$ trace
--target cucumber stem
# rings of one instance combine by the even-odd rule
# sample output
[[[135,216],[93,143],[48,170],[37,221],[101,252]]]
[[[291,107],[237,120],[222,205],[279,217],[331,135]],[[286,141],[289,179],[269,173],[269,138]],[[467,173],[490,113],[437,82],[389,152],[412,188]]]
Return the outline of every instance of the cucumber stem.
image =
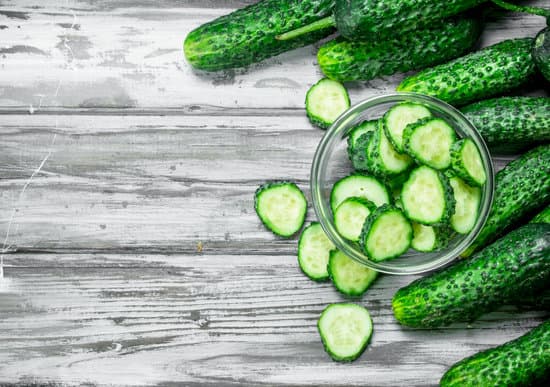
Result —
[[[275,38],[282,41],[287,40],[293,39],[302,35],[319,30],[330,27],[335,27],[336,23],[333,15],[320,19],[314,22],[304,26],[284,33],[276,36]]]
[[[523,12],[535,15],[544,16],[547,20],[547,24],[550,23],[550,9],[542,8],[539,7],[523,6],[512,4],[502,0],[490,0],[495,4],[500,7],[510,11]]]

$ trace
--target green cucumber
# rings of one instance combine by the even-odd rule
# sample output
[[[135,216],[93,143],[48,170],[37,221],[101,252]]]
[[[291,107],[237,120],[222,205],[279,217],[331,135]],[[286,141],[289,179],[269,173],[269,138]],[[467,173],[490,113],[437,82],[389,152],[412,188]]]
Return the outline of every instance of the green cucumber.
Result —
[[[549,205],[545,208],[535,216],[534,216],[530,222],[533,223],[550,223],[550,205]]]
[[[386,186],[379,180],[372,176],[358,174],[354,174],[343,178],[336,182],[332,188],[330,200],[331,208],[334,214],[336,209],[346,198],[353,197],[361,197],[371,201],[377,206],[390,202],[390,196]]]
[[[371,137],[366,151],[369,170],[374,174],[385,178],[397,175],[407,170],[414,163],[410,156],[398,153],[384,132],[383,124],[380,123],[378,128]]]
[[[525,83],[535,72],[534,63],[531,56],[532,38],[524,38],[504,41],[446,63],[422,71],[403,80],[397,88],[398,91],[420,93],[436,97],[454,105],[463,105],[481,99],[509,91]]]
[[[486,181],[486,174],[479,150],[473,140],[469,138],[464,138],[453,144],[450,150],[452,168],[455,173],[471,185],[478,186],[482,186]]]
[[[484,226],[474,242],[460,255],[465,258],[490,243],[519,222],[523,218],[538,208],[548,204],[550,197],[550,145],[542,145],[524,154],[517,159],[511,162],[495,175],[495,189],[492,206]]]
[[[351,197],[344,200],[336,209],[334,213],[334,224],[339,234],[350,241],[358,242],[364,222],[368,215],[376,209],[376,205],[372,202],[361,197]]]
[[[328,270],[331,280],[338,291],[347,296],[354,297],[358,297],[364,294],[378,276],[379,273],[355,261],[347,256],[339,250],[332,250],[328,264]]]
[[[369,131],[360,136],[352,150],[350,152],[348,146],[348,155],[350,159],[352,166],[356,172],[360,172],[373,173],[373,168],[368,158],[367,152],[369,144],[373,138],[375,131]]]
[[[448,179],[452,187],[455,200],[455,211],[450,220],[451,227],[460,234],[468,234],[474,227],[479,215],[479,205],[480,207],[482,193],[480,188],[466,184],[462,179],[457,176],[453,176]]]
[[[265,226],[276,235],[284,237],[290,237],[300,230],[304,223],[307,210],[307,201],[302,191],[292,182],[283,181],[281,182],[272,182],[261,185],[255,192],[255,210],[260,219]]]
[[[381,121],[386,135],[398,153],[404,153],[403,140],[403,134],[407,125],[414,123],[423,118],[429,117],[433,116],[431,112],[426,106],[416,103],[407,102],[394,105],[385,113]]]
[[[461,111],[477,129],[482,136],[490,150],[497,153],[518,153],[536,145],[550,141],[550,97],[501,97],[482,101],[462,107]]]
[[[437,227],[427,226],[414,222],[412,223],[413,231],[413,238],[411,242],[411,247],[417,251],[422,252],[428,252],[440,250],[446,248],[451,238],[455,235],[452,229],[447,226]]]
[[[531,386],[538,385],[542,386],[550,380],[550,319],[522,336],[497,347],[486,350],[464,359],[453,365],[442,377],[440,383],[441,387],[516,386]]]
[[[329,274],[327,270],[327,266],[329,259],[330,251],[336,248],[324,232],[321,226],[318,222],[313,222],[303,230],[298,243],[298,259],[299,267],[306,276],[315,281],[323,281],[329,278]]]
[[[547,27],[539,32],[535,38],[535,42],[534,44],[532,53],[533,59],[537,67],[540,72],[546,79],[546,80],[550,81],[550,28]]]
[[[438,64],[452,59],[464,54],[471,49],[479,37],[481,30],[481,24],[479,20],[473,18],[461,17],[436,22],[427,28],[394,35],[382,40],[373,40],[351,41],[344,38],[337,38],[322,45],[317,54],[318,63],[324,75],[331,79],[343,82],[361,80],[366,81],[382,76],[419,69]]]
[[[322,78],[307,91],[305,104],[307,115],[311,123],[323,129],[327,128],[346,110],[350,107],[350,101],[347,91],[341,83],[326,78]]]
[[[334,4],[334,0],[264,0],[218,18],[195,29],[188,34],[184,42],[184,52],[188,62],[195,68],[208,71],[215,71],[246,66],[281,53],[316,42],[332,33],[334,29],[329,27],[305,35],[301,38],[286,42],[278,40],[276,36],[286,31],[317,20],[330,14]]]
[[[355,148],[360,137],[364,134],[376,130],[378,126],[378,120],[371,120],[369,121],[364,121],[354,127],[349,131],[347,143],[348,143],[348,155],[351,160],[351,155]]]
[[[413,327],[432,328],[460,321],[472,321],[484,313],[491,311],[516,299],[518,294],[535,294],[546,287],[550,281],[550,224],[535,223],[525,225],[511,232],[476,254],[470,259],[461,261],[440,271],[414,281],[406,287],[399,289],[393,297],[392,304],[395,317],[401,324]]]

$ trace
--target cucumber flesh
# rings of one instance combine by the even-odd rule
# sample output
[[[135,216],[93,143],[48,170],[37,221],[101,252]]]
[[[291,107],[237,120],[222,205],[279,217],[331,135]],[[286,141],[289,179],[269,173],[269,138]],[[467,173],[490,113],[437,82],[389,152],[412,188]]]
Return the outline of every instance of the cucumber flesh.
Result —
[[[378,130],[374,133],[367,150],[367,158],[370,166],[374,173],[379,176],[387,177],[398,174],[408,169],[413,161],[408,155],[398,153],[387,138],[382,126],[380,126]]]
[[[363,307],[355,304],[345,303],[328,305],[321,314],[317,326],[325,349],[334,361],[352,361],[358,358],[364,351],[371,337],[373,329],[372,320],[367,310]]]
[[[302,192],[295,183],[287,182],[265,183],[257,189],[255,195],[255,209],[260,219],[267,228],[277,235],[284,237],[290,237],[300,230],[304,222],[307,209],[307,200]]]
[[[455,206],[455,211],[450,220],[452,228],[457,232],[461,234],[467,234],[473,229],[479,215],[479,208],[481,201],[481,189],[478,187],[472,187],[467,184],[457,176],[449,178],[453,190],[456,203]]]
[[[308,117],[312,124],[324,129],[328,128],[340,115],[350,107],[350,101],[347,91],[341,83],[327,78],[323,78],[310,88],[306,95],[306,112]]]
[[[335,247],[326,235],[318,222],[314,222],[307,226],[303,231],[300,237],[298,248],[298,260],[299,266],[303,273],[311,279],[315,281],[322,281],[328,279],[329,275],[327,268],[330,253]]]
[[[482,186],[486,180],[486,174],[479,151],[475,143],[469,137],[456,142],[451,149],[451,160],[453,171],[471,185]]]
[[[447,226],[436,227],[428,226],[413,222],[412,224],[413,228],[413,238],[410,246],[417,251],[424,252],[429,252],[439,250],[445,248],[454,235],[455,235],[452,229]]]
[[[371,201],[377,206],[390,202],[390,197],[386,186],[377,179],[371,176],[367,175],[354,174],[343,178],[334,184],[331,194],[331,208],[334,214],[337,207],[346,199],[350,197],[361,197]]]
[[[407,125],[415,122],[423,118],[432,116],[432,115],[429,109],[422,105],[414,103],[400,103],[389,109],[382,118],[383,127],[386,135],[398,153],[404,153],[403,140],[403,133]]]
[[[339,234],[351,241],[358,241],[365,220],[370,213],[376,209],[376,205],[370,201],[360,197],[350,197],[345,200],[339,205],[334,213],[334,224]]]
[[[338,250],[333,250],[330,255],[328,266],[328,271],[331,279],[337,290],[345,295],[355,297],[361,296],[370,286],[377,277],[379,273],[353,260]]]

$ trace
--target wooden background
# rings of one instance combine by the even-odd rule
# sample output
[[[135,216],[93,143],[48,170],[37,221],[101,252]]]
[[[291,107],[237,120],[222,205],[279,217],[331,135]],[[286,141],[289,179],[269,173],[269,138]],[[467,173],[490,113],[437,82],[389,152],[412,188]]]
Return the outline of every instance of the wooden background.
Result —
[[[522,312],[508,306],[470,325],[460,324],[433,331],[405,329],[394,321],[389,303],[395,290],[415,277],[382,277],[361,301],[372,313],[376,333],[364,356],[352,364],[334,364],[324,352],[315,326],[318,315],[327,304],[344,300],[329,283],[315,284],[300,273],[296,261],[296,239],[282,240],[263,229],[253,210],[253,193],[258,185],[269,179],[293,179],[309,196],[308,178],[313,153],[323,133],[305,120],[303,101],[306,90],[321,77],[312,46],[284,54],[247,69],[213,74],[196,73],[183,61],[182,41],[188,31],[207,21],[254,1],[155,1],[16,0],[0,2],[0,236],[4,254],[4,278],[0,283],[0,384],[64,384],[304,385],[435,385],[445,370],[459,359],[521,335],[547,317],[543,312]],[[488,21],[481,46],[512,37],[534,36],[544,25],[543,18],[499,12]],[[394,90],[400,76],[350,86],[352,102]],[[529,85],[522,93],[548,96],[538,85]],[[316,219],[310,208],[307,221]]]

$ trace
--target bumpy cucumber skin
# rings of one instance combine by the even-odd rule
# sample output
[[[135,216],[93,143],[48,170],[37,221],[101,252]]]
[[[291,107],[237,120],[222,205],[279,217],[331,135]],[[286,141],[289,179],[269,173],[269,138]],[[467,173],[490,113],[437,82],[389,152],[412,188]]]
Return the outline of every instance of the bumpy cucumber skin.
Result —
[[[397,29],[401,32],[417,30],[431,25],[435,22],[474,7],[484,2],[486,0],[449,0],[443,1],[421,0],[382,1],[378,0],[338,0],[335,5],[334,14],[338,30],[341,35],[350,40],[375,39],[393,35]]]
[[[550,223],[550,205],[548,205],[548,206],[535,216],[530,222],[533,223]]]
[[[531,54],[532,38],[506,40],[496,44],[441,65],[424,70],[412,76],[405,78],[397,88],[398,91],[413,92],[424,94],[436,97],[454,105],[462,105],[508,91],[526,82],[535,73],[535,67]]]
[[[195,68],[208,71],[215,71],[232,68],[243,67],[289,50],[304,46],[315,42],[327,36],[333,32],[334,28],[327,28],[304,35],[299,38],[286,41],[277,40],[275,36],[330,15],[334,4],[334,0],[264,0],[218,18],[208,23],[202,25],[188,34],[184,42],[184,52],[189,63]]]
[[[517,153],[536,145],[550,141],[550,97],[502,97],[482,101],[465,106],[460,110],[477,129],[484,139],[488,147],[493,151],[504,154]]]
[[[478,253],[469,260],[463,260],[448,268],[417,280],[397,291],[392,300],[392,305],[395,317],[402,324],[406,326],[432,328],[460,321],[472,321],[484,313],[515,300],[518,294],[533,293],[544,288],[550,280],[550,225],[537,223],[525,225],[513,231]]]
[[[509,228],[517,224],[522,218],[546,203],[550,200],[550,145],[542,145],[524,154],[519,158],[511,162],[495,175],[495,188],[492,206],[484,226],[474,242],[460,256],[468,257],[497,238]]]
[[[550,319],[519,338],[508,342],[500,346],[483,351],[462,360],[452,366],[443,376],[440,382],[440,387],[496,386],[532,386],[538,383],[547,382],[550,377]]]
[[[364,121],[359,124],[352,129],[348,135],[347,143],[347,147],[348,155],[351,159],[351,154],[354,149],[357,142],[362,135],[368,132],[372,132],[376,129],[378,124],[376,120],[372,120],[368,121]],[[354,134],[361,131],[366,131],[358,137]]]
[[[543,76],[550,82],[550,27],[547,27],[539,32],[535,38],[535,40],[532,53],[533,59],[538,69]]]
[[[321,46],[317,55],[318,62],[322,72],[329,78],[340,81],[370,80],[375,78],[427,67],[447,61],[462,55],[473,47],[481,32],[481,24],[479,20],[472,18],[455,18],[438,22],[429,28],[410,32],[391,37],[387,40],[379,41],[375,39],[366,41],[351,41],[341,38],[330,41]]]
[[[361,135],[352,151],[349,154],[352,165],[355,170],[361,172],[368,172],[373,173],[370,163],[367,156],[367,150],[368,146],[374,135],[374,132],[368,132],[362,135]]]

